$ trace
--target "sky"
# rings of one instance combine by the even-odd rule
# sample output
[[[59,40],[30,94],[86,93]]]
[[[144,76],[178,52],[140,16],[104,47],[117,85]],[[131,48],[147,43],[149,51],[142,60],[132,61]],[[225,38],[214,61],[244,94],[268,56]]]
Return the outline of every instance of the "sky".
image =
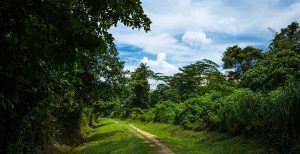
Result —
[[[213,61],[222,66],[222,55],[228,46],[239,45],[242,47],[249,45],[262,49],[264,51],[268,51],[268,46],[273,35],[269,28],[278,31],[291,23],[291,22],[300,20],[300,0],[142,0],[142,5],[146,13],[152,22],[151,27],[151,31],[146,33],[144,30],[132,29],[121,24],[108,30],[113,34],[120,55],[120,59],[125,62],[125,68],[132,71],[142,62],[148,64],[153,71],[167,75],[171,75],[179,71],[179,68],[203,59],[208,59]]]

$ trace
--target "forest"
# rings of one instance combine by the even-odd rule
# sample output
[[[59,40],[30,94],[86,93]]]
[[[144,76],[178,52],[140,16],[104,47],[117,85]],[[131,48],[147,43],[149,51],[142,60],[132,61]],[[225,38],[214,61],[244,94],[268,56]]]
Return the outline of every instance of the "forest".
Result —
[[[146,122],[163,123],[179,126],[186,130],[199,131],[205,130],[226,133],[236,136],[254,137],[262,140],[279,153],[296,153],[300,151],[300,26],[297,21],[291,23],[277,32],[273,31],[273,37],[270,41],[268,52],[250,45],[244,47],[237,45],[227,47],[222,56],[222,66],[208,59],[200,59],[191,64],[180,68],[178,73],[168,76],[161,73],[152,71],[146,63],[142,63],[132,72],[124,69],[125,62],[121,61],[112,35],[108,30],[121,23],[130,28],[150,32],[151,19],[144,13],[140,0],[72,0],[68,1],[58,0],[11,0],[0,2],[0,44],[1,56],[0,77],[1,81],[0,92],[0,153],[44,153],[47,146],[55,142],[75,146],[81,145],[84,139],[82,133],[85,127],[94,127],[94,121],[100,118],[105,117]],[[150,88],[149,79],[160,82],[154,90]]]

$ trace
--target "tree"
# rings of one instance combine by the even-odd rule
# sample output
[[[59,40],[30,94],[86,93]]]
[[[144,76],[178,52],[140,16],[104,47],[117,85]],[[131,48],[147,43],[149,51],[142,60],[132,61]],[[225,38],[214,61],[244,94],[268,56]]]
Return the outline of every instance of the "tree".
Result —
[[[167,101],[169,100],[175,103],[179,103],[181,100],[181,98],[180,93],[176,87],[173,87],[165,83],[160,83],[162,84],[158,84],[155,90],[151,91],[150,96],[151,105],[153,106],[158,103],[162,101]]]
[[[299,81],[300,75],[300,56],[296,53],[290,50],[282,50],[284,51],[277,52],[274,54],[268,54],[268,55],[264,60],[260,60],[253,69],[250,70],[246,72],[242,78],[242,83],[241,81],[242,86],[250,88],[254,90],[260,90],[267,91],[275,89],[281,86],[282,86],[289,81]]]
[[[141,63],[137,69],[132,73],[131,77],[133,84],[132,86],[134,95],[132,99],[132,106],[135,107],[144,108],[148,108],[150,104],[149,96],[150,86],[148,82],[148,80],[149,78],[154,76],[154,73],[146,63]]]
[[[298,80],[299,76],[299,71],[300,67],[299,64],[300,42],[300,27],[298,22],[293,22],[285,28],[282,28],[280,32],[276,32],[274,37],[270,45],[270,51],[265,54],[265,58],[258,61],[254,68],[245,73],[243,77],[241,82],[243,86],[248,87],[254,90],[259,90],[268,91],[284,85],[286,83],[291,80]]]
[[[202,60],[179,69],[181,72],[177,73],[172,76],[168,77],[164,77],[163,80],[165,83],[165,85],[159,85],[158,88],[152,93],[160,93],[155,97],[162,98],[160,101],[170,100],[174,102],[179,102],[198,95],[202,95],[205,92],[206,78],[210,73],[214,72],[218,72],[218,68],[219,66],[215,63],[209,60],[203,59],[205,60]]]
[[[234,45],[236,46],[228,47],[226,50],[223,55],[222,61],[224,62],[223,68],[226,69],[233,69],[233,71],[230,71],[229,74],[230,78],[236,80],[240,79],[243,74],[248,70],[254,66],[257,61],[263,57],[263,55],[260,49],[255,48],[251,46],[248,46],[244,48],[238,47],[240,46]]]
[[[228,90],[228,87],[233,86],[231,82],[227,80],[226,81],[225,75],[218,71],[208,73],[205,77],[205,92],[208,93],[209,91],[213,91],[213,90],[225,93],[230,93],[230,90]]]
[[[106,101],[117,94],[119,80],[122,76],[123,63],[119,61],[112,35],[108,31],[111,27],[121,23],[128,27],[142,29],[149,32],[151,21],[144,13],[139,0],[122,1],[94,0],[72,0],[68,1],[46,0],[12,0],[0,2],[0,44],[1,56],[0,77],[1,81],[0,94],[0,134],[1,142],[0,153],[34,153],[33,151],[40,148],[54,139],[65,137],[68,133],[72,138],[78,130],[81,114],[87,109],[95,108],[95,102]]]
[[[293,22],[285,28],[282,28],[280,32],[276,32],[274,37],[269,47],[270,47],[271,52],[278,52],[284,50],[291,50],[299,54],[300,54],[300,26],[298,22]]]

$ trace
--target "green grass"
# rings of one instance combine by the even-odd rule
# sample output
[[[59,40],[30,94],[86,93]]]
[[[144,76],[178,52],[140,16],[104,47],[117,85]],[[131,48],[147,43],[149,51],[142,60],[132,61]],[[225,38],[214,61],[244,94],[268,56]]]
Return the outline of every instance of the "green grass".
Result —
[[[154,123],[147,123],[135,121],[126,121],[107,119],[101,119],[99,125],[87,135],[85,144],[75,149],[73,153],[80,154],[109,153],[116,153],[127,154],[134,153],[140,154],[157,153],[154,149],[150,147],[139,138],[136,137],[133,133],[129,131],[128,126],[129,123],[135,126],[158,136],[161,142],[165,144],[176,153],[203,153],[207,154],[214,153],[226,154],[239,153],[253,154],[262,153],[271,153],[273,151],[260,141],[239,136],[232,136],[217,132],[210,132],[206,131],[196,132],[182,129],[181,127],[168,124]]]
[[[137,127],[156,135],[161,141],[161,142],[165,144],[176,153],[199,153],[199,154],[203,153],[207,154],[212,153],[228,154],[237,153],[245,153],[249,154],[266,153],[275,152],[260,141],[239,136],[232,136],[216,132],[210,132],[206,131],[196,132],[182,129],[181,127],[167,124],[153,123],[148,123],[133,121],[126,121],[132,124]]]
[[[139,138],[136,137],[133,133],[129,131],[128,126],[129,125],[121,121],[117,122],[111,119],[101,119],[99,124],[93,131],[93,132],[88,135],[87,134],[86,141],[87,141],[84,145],[80,146],[74,150],[74,153],[79,154],[91,154],[108,153],[129,154],[133,153],[138,154],[146,154],[157,153]]]

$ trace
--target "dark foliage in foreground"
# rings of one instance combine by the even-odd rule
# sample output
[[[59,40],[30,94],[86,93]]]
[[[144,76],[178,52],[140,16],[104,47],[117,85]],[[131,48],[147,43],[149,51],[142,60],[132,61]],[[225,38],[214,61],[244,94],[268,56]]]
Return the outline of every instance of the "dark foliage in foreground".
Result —
[[[54,0],[5,0],[0,2],[0,46],[1,56],[0,77],[1,81],[0,94],[0,153],[34,153],[53,141],[68,141],[75,144],[79,144],[81,118],[84,114],[90,116],[107,108],[112,108],[113,102],[117,102],[122,92],[121,84],[124,80],[123,63],[119,61],[118,53],[113,42],[113,37],[107,30],[112,26],[116,26],[118,22],[132,28],[144,29],[146,31],[150,30],[150,21],[144,13],[139,0],[122,1],[92,0],[72,0],[68,1]]]

